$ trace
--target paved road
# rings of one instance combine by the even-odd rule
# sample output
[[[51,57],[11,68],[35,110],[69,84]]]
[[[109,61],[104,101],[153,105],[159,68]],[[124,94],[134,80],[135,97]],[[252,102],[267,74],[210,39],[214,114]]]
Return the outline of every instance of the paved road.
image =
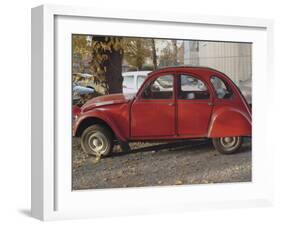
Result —
[[[242,182],[251,181],[251,140],[247,139],[240,152],[232,155],[223,155],[215,151],[211,143],[204,141],[192,141],[178,142],[166,144],[147,144],[134,143],[129,145],[134,149],[128,153],[121,152],[119,148],[115,148],[113,155],[96,161],[95,157],[90,157],[83,153],[78,138],[74,138],[73,143],[73,172],[72,177],[73,189],[111,188],[124,187],[156,186],[163,185],[199,184],[204,183],[237,182]]]

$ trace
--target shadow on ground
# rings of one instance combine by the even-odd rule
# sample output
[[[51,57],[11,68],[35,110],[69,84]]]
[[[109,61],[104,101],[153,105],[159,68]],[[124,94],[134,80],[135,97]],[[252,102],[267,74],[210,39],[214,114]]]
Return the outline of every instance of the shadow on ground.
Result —
[[[209,151],[214,148],[210,139],[200,140],[196,139],[198,140],[189,140],[173,142],[159,144],[153,145],[153,144],[147,147],[133,148],[130,150],[120,152],[116,152],[111,154],[110,157],[114,157],[143,152],[147,152],[164,150],[173,151],[185,151],[185,152],[189,151],[193,151],[196,149],[198,153],[203,151],[204,152]],[[249,151],[251,143],[251,142],[248,138],[244,138],[244,144],[239,151],[238,150],[235,154],[247,151]],[[209,150],[205,148],[209,146]]]

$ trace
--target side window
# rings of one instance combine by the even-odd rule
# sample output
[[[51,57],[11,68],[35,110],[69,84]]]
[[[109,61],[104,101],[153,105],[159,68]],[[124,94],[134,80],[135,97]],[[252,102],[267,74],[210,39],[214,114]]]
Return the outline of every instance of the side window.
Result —
[[[193,99],[209,99],[210,95],[207,87],[203,81],[201,81],[201,80],[189,75],[180,75],[180,85],[178,95],[178,99],[192,100]]]
[[[160,76],[148,84],[144,89],[141,96],[145,99],[171,99],[173,96],[173,75],[163,75],[165,76]]]
[[[146,76],[138,75],[137,78],[137,89],[139,89],[143,83],[146,78]]]
[[[218,77],[216,76],[212,76],[210,80],[214,88],[216,93],[216,97],[220,99],[229,99],[233,96],[233,92],[229,85],[224,81]]]
[[[123,88],[134,88],[134,76],[133,75],[131,76],[124,76],[123,79],[124,77],[123,82]]]

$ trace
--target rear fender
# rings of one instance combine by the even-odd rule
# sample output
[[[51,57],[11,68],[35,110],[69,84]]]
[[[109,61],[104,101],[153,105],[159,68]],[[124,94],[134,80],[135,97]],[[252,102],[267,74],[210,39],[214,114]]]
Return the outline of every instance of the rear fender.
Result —
[[[250,117],[241,111],[238,110],[230,107],[226,108],[223,108],[213,112],[213,114],[211,119],[208,133],[208,137],[213,138],[221,137],[234,136],[251,136],[252,125]]]

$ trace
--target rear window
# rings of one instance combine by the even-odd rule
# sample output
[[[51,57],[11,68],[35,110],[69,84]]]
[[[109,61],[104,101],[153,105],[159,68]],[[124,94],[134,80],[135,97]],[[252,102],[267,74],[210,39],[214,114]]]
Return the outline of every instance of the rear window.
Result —
[[[229,85],[223,80],[220,78],[216,76],[212,76],[210,80],[214,88],[216,93],[216,97],[219,99],[229,99],[233,97],[233,92]]]
[[[126,88],[134,88],[134,76],[124,76],[123,79],[123,87]]]

